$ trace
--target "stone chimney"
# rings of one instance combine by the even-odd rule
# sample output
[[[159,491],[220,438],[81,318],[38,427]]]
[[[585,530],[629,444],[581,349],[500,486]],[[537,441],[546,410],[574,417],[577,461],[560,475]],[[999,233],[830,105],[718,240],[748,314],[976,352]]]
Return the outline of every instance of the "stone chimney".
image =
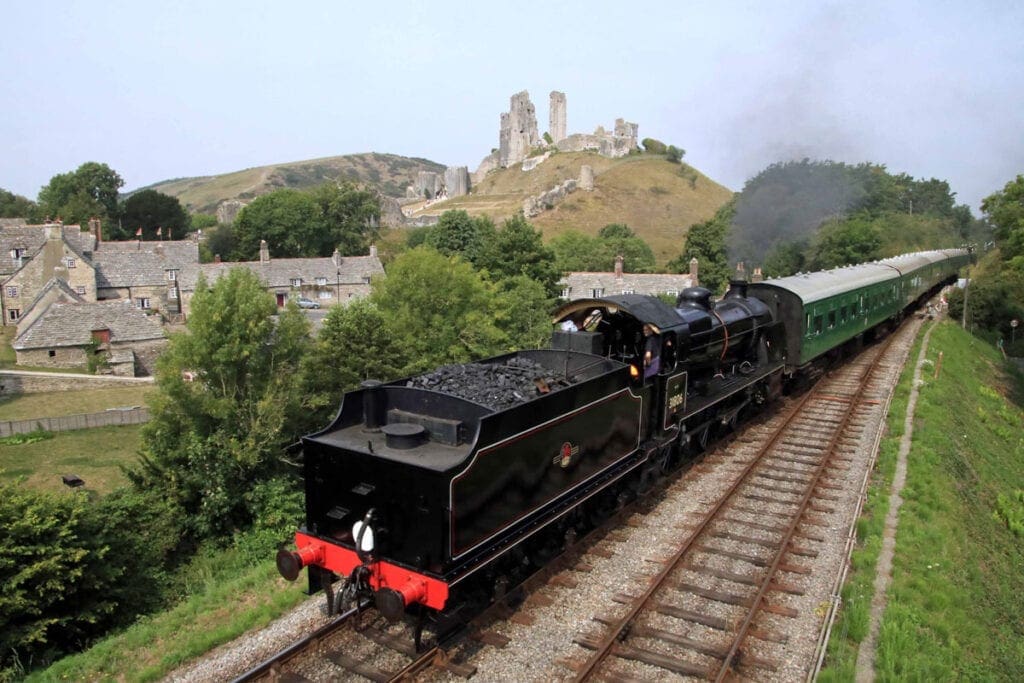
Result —
[[[614,274],[617,279],[621,279],[623,276],[623,271],[624,259],[622,255],[619,255],[615,257]]]
[[[95,237],[97,246],[102,242],[102,236],[101,221],[97,216],[89,219],[89,232]]]
[[[369,256],[376,258],[378,255],[377,248],[375,245],[371,244],[369,248]]]
[[[221,263],[221,258],[220,254],[214,254],[214,263]]]
[[[734,279],[746,281],[747,279],[744,262],[741,261],[737,263],[734,274]]]
[[[269,248],[265,240],[261,240],[260,245],[260,263],[269,263],[270,261]]]
[[[331,259],[333,264],[337,267],[340,267],[342,260],[340,253],[337,248],[333,252]],[[371,245],[371,253],[374,248]]]
[[[160,256],[163,256],[164,250],[163,245],[162,247],[162,242],[158,242],[155,246],[154,249],[155,253]]]
[[[753,272],[751,280],[753,282],[762,282],[764,278],[763,273],[761,267],[756,267]]]
[[[699,286],[699,280],[698,276],[699,270],[697,257],[692,257],[689,266],[689,272],[691,281],[690,286],[695,287]]]

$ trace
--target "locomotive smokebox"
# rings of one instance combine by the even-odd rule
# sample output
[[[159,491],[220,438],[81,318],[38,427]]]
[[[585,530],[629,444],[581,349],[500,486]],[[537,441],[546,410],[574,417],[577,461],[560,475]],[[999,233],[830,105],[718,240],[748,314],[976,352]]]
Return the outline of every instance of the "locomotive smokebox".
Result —
[[[373,432],[379,431],[384,421],[385,403],[385,397],[381,381],[371,379],[363,381],[360,386],[364,390],[363,397],[363,411],[365,430]]]

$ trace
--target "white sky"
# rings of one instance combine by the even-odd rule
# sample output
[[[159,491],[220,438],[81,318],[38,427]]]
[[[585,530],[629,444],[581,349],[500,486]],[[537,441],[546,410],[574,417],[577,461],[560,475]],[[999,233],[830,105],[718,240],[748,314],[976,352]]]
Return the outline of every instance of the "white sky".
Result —
[[[223,173],[259,165],[370,151],[416,156],[473,169],[498,141],[498,120],[512,93],[527,89],[537,109],[539,128],[547,130],[549,91],[566,92],[569,132],[589,132],[620,117],[639,124],[640,137],[654,137],[687,150],[687,161],[734,191],[770,163],[804,157],[885,164],[890,171],[948,180],[961,201],[973,206],[1024,170],[1024,2],[927,2],[596,2],[344,2],[59,2],[11,2],[2,12],[4,36],[0,49],[0,187],[33,199],[50,178],[88,161],[105,162],[120,173],[128,190],[170,178]]]

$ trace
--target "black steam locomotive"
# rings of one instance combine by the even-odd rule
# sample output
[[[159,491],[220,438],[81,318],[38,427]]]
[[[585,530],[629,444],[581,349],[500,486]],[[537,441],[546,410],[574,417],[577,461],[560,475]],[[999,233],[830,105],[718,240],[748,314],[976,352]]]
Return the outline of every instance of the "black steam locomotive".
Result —
[[[352,599],[373,598],[380,612],[393,619],[414,610],[435,620],[437,631],[448,629],[541,566],[577,534],[611,514],[624,500],[640,494],[689,453],[702,448],[715,430],[730,427],[740,414],[779,395],[783,382],[816,374],[827,361],[889,326],[958,274],[971,256],[965,249],[913,253],[872,263],[751,284],[736,282],[723,299],[713,304],[706,288],[686,289],[672,307],[653,297],[626,295],[569,302],[556,312],[552,348],[503,355],[433,375],[386,383],[372,382],[344,396],[338,415],[326,429],[303,438],[307,523],[296,535],[297,550],[280,550],[277,560],[282,575],[293,580],[308,565],[311,591],[324,587],[331,611]],[[345,579],[345,588],[334,597],[330,587],[337,576]]]
[[[741,411],[766,402],[782,391],[784,331],[763,301],[747,296],[745,286],[738,285],[714,305],[706,288],[685,289],[674,306],[653,297],[626,295],[574,301],[556,311],[552,348],[514,352],[443,372],[444,377],[410,378],[387,383],[369,382],[344,396],[338,415],[326,429],[302,439],[307,508],[305,527],[296,534],[296,550],[281,550],[277,559],[281,574],[292,580],[308,565],[311,591],[325,587],[331,610],[356,597],[372,597],[381,613],[395,619],[412,609],[429,615],[444,629],[494,599],[539,567],[573,538],[643,491],[693,450],[702,448],[714,431],[735,422]],[[462,374],[485,376],[473,392],[449,388]],[[335,596],[329,587],[337,576],[346,579],[345,588]],[[505,386],[503,398],[479,393],[480,385],[493,393]]]

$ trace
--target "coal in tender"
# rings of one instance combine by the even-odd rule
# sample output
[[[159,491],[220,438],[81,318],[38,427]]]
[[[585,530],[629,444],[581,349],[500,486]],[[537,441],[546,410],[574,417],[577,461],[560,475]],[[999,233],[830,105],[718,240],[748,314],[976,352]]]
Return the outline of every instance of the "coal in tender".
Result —
[[[574,376],[564,377],[555,373],[550,369],[530,359],[515,356],[502,363],[489,364],[475,363],[443,366],[432,372],[412,378],[407,382],[407,386],[432,390],[460,397],[486,406],[495,410],[501,410],[533,399],[541,395],[578,382],[579,378]]]

